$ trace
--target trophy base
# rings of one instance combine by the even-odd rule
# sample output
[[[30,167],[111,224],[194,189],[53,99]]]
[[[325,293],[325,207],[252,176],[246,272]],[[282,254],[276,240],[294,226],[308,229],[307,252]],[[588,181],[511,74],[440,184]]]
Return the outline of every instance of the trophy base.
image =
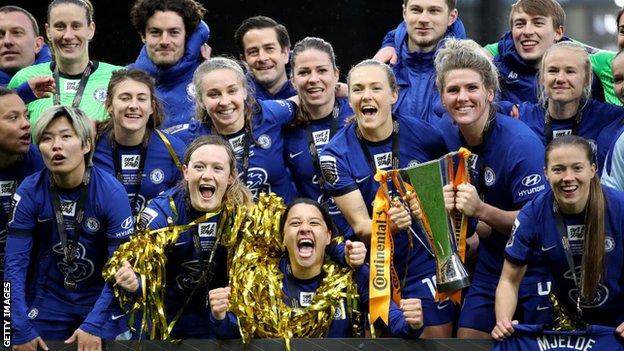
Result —
[[[443,293],[455,291],[469,286],[470,282],[468,274],[457,253],[455,253],[445,261],[439,269],[437,283],[437,290]]]

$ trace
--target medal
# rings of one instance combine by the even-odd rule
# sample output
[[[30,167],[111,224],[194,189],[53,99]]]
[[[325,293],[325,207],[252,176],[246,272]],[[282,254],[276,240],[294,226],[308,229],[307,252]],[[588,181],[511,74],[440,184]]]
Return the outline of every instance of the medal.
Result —
[[[73,277],[67,276],[66,276],[64,280],[64,287],[68,290],[72,291],[76,290],[77,285],[75,280]]]

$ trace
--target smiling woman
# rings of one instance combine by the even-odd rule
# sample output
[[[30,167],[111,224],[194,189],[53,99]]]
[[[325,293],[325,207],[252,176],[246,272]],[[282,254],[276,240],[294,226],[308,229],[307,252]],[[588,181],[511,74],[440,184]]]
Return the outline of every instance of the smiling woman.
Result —
[[[162,192],[171,188],[182,178],[182,166],[180,161],[183,157],[185,147],[184,143],[175,137],[158,130],[164,116],[160,105],[154,94],[155,90],[154,80],[145,72],[134,69],[123,69],[113,73],[108,88],[105,106],[111,117],[108,121],[100,123],[97,144],[93,163],[115,176],[127,190],[131,207],[135,216],[142,210],[150,200]]]
[[[88,0],[53,0],[48,7],[47,20],[45,26],[47,37],[51,44],[53,51],[54,59],[53,63],[43,63],[30,66],[19,71],[10,81],[8,87],[14,88],[33,77],[44,76],[53,77],[55,81],[55,91],[51,96],[35,100],[28,104],[31,123],[35,123],[41,113],[50,106],[59,104],[81,108],[87,116],[94,120],[100,121],[108,118],[103,102],[106,97],[106,88],[112,72],[120,67],[97,61],[91,61],[89,57],[89,43],[95,35],[95,24],[93,20],[93,7]]]
[[[526,271],[526,264],[531,261],[539,250],[549,252],[540,263],[553,273],[553,290],[568,317],[577,322],[617,327],[617,334],[624,337],[624,303],[622,285],[623,274],[622,213],[624,202],[623,194],[600,184],[595,165],[592,147],[588,141],[578,136],[569,135],[555,138],[548,146],[545,153],[546,173],[551,188],[522,208],[516,220],[512,236],[505,250],[505,262],[496,293],[496,325],[491,335],[499,340],[509,336],[514,332],[512,321],[517,302],[518,287]]]
[[[147,234],[134,236],[129,246],[123,248],[115,255],[126,260],[121,267],[115,265],[111,267],[118,287],[134,293],[141,287],[136,273],[143,275],[149,291],[162,291],[162,300],[153,301],[148,298],[134,295],[137,299],[130,302],[131,308],[137,301],[158,315],[144,315],[146,329],[137,329],[134,338],[139,338],[142,330],[151,338],[215,338],[215,329],[209,325],[210,310],[205,307],[205,289],[225,286],[227,282],[227,272],[226,251],[221,240],[227,209],[242,207],[251,203],[251,195],[238,179],[233,150],[227,141],[218,136],[211,135],[198,138],[187,149],[184,164],[184,182],[153,199],[140,215],[138,228]],[[163,228],[183,228],[167,237],[167,241],[160,246]],[[165,325],[160,324],[161,318],[166,321]],[[142,240],[146,240],[144,244],[135,244]],[[162,281],[158,272],[163,272]]]

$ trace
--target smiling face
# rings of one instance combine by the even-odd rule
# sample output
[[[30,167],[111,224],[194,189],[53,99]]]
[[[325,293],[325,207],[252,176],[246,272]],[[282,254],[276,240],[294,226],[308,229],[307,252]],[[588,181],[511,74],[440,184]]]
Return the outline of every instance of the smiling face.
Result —
[[[591,73],[586,70],[585,59],[572,49],[561,47],[550,51],[544,58],[540,75],[540,81],[550,102],[565,103],[579,103],[583,94],[583,89],[589,85],[589,74]]]
[[[304,103],[310,106],[319,107],[333,104],[335,96],[335,88],[338,81],[339,73],[334,67],[328,54],[324,52],[314,49],[309,49],[299,53],[293,63],[293,83]]]
[[[247,92],[244,83],[240,78],[237,73],[229,69],[217,69],[207,73],[202,77],[201,82],[200,96],[201,102],[209,115],[213,124],[219,133],[230,134],[242,129],[244,125],[244,109]]]
[[[184,166],[184,177],[187,182],[191,205],[195,210],[203,212],[209,212],[218,209],[221,205],[227,189],[234,181],[233,171],[230,167],[231,161],[226,150],[223,146],[215,145],[203,145],[195,150],[190,157],[188,164]]]
[[[117,84],[113,89],[111,102],[107,109],[112,118],[114,123],[115,135],[140,133],[139,134],[143,135],[150,116],[153,112],[153,101],[149,87],[143,83],[130,79],[125,79]]]
[[[86,10],[82,7],[72,4],[65,3],[56,6],[51,9],[49,17],[49,23],[46,23],[46,31],[48,39],[52,44],[55,52],[55,55],[59,63],[65,63],[69,64],[87,62],[88,60],[88,49],[89,41],[93,38],[95,30],[95,23],[87,23]]]
[[[145,35],[141,38],[146,46],[147,52],[149,57],[155,65],[165,68],[176,64],[183,56],[185,49],[185,29],[183,19],[179,14],[173,11],[156,11],[147,21],[145,31]]]
[[[382,130],[387,131],[392,131],[392,122],[391,115],[392,105],[397,101],[398,93],[391,88],[388,76],[383,67],[370,65],[366,65],[352,70],[349,79],[349,102],[355,114],[358,124],[362,131],[370,134],[374,134]]]
[[[282,47],[279,43],[276,30],[272,28],[261,28],[259,29],[252,29],[246,32],[242,39],[244,50],[243,60],[249,65],[253,78],[266,89],[270,91],[277,91],[287,79],[285,68],[289,61],[289,48]]]
[[[455,122],[462,128],[478,128],[483,129],[488,118],[490,107],[494,97],[494,92],[485,88],[481,75],[472,69],[455,69],[446,73],[445,84],[442,94],[442,101]]]
[[[9,155],[22,155],[27,153],[31,141],[29,117],[27,108],[21,98],[16,94],[7,94],[0,97],[0,155],[6,156]]]
[[[567,146],[557,147],[551,150],[547,159],[547,165],[545,169],[545,174],[553,191],[554,196],[562,212],[568,214],[576,214],[583,211],[588,201],[591,179],[596,175],[596,166],[588,160],[584,149],[575,145],[565,145]]]
[[[34,30],[29,18],[24,13],[16,12],[0,12],[0,69],[12,72],[15,72],[20,69],[32,65],[35,61],[36,54],[41,50],[43,43],[43,38],[37,35]]]
[[[449,26],[454,23],[457,18],[458,13],[456,9],[449,9],[446,0],[409,0],[403,7],[403,18],[407,25],[408,37],[408,45],[410,52],[429,52],[435,49],[438,43],[444,36]]]
[[[295,277],[302,278],[306,278],[317,275],[320,271],[325,257],[325,249],[329,244],[331,240],[331,232],[328,228],[321,213],[317,207],[310,204],[300,203],[291,207],[284,224],[283,235],[283,243],[288,253],[290,263]]]
[[[51,121],[43,132],[38,145],[44,162],[46,166],[55,177],[59,177],[67,179],[82,179],[85,167],[85,155],[89,152],[91,147],[89,143],[83,145],[74,128],[66,116],[57,117]]]
[[[553,19],[550,17],[539,15],[530,15],[520,10],[512,13],[512,28],[511,32],[515,48],[521,58],[529,62],[538,63],[548,48],[561,39],[564,31],[563,27],[554,28]]]

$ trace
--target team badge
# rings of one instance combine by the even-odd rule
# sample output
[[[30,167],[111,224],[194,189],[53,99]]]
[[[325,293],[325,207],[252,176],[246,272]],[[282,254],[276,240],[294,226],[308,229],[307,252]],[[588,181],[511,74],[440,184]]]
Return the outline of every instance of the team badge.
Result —
[[[150,172],[150,180],[151,180],[153,184],[159,184],[163,182],[164,178],[164,172],[160,169],[156,168]]]
[[[484,172],[484,178],[486,186],[491,186],[495,183],[496,179],[495,173],[494,172],[491,168],[486,166]]]
[[[262,134],[258,139],[258,143],[263,149],[267,149],[271,147],[272,143],[271,138],[266,134]]]
[[[107,93],[106,89],[102,88],[97,88],[96,90],[95,88],[93,95],[94,99],[95,99],[101,102],[105,102],[106,101]]]
[[[32,320],[33,319],[35,319],[38,315],[38,309],[36,308],[32,308],[28,313],[28,318]]]
[[[610,236],[606,236],[605,239],[605,251],[607,252],[612,252],[615,246],[615,242],[614,239]]]
[[[187,99],[190,101],[194,101],[194,98],[196,94],[195,87],[193,84],[194,83],[189,83],[186,87]]]
[[[96,218],[90,217],[88,219],[87,217],[85,224],[88,229],[93,232],[95,232],[99,230],[100,228],[100,223]]]

